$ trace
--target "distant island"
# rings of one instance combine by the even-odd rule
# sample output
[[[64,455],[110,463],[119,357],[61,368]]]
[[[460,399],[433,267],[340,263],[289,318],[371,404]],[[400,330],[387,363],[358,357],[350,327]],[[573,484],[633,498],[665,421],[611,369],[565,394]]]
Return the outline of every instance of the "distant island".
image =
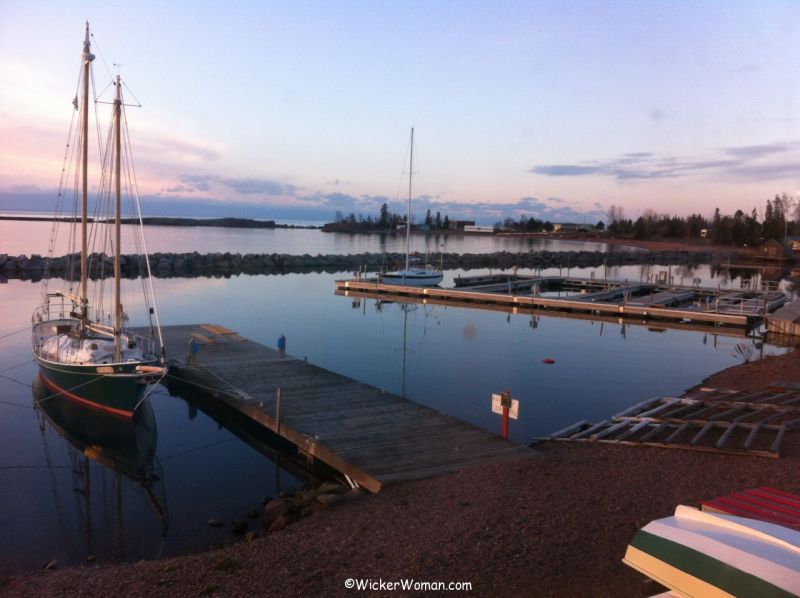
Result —
[[[146,217],[142,219],[143,224],[153,226],[209,227],[236,228],[263,229],[319,229],[319,226],[307,225],[279,224],[272,220],[257,220],[231,217],[202,219],[174,217]],[[68,217],[9,216],[0,215],[0,220],[23,221],[55,221],[70,222],[77,221],[80,219]],[[132,218],[123,218],[121,224],[138,224],[138,219]],[[90,222],[95,221],[91,217]]]

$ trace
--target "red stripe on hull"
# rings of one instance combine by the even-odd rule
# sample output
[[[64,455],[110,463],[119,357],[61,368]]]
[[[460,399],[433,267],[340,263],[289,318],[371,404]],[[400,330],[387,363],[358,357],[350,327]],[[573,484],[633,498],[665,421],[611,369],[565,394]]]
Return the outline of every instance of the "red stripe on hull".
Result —
[[[102,412],[107,413],[126,420],[132,420],[134,416],[134,412],[105,406],[83,398],[75,394],[69,392],[63,389],[50,380],[41,372],[38,373],[42,381],[48,389],[79,403]]]

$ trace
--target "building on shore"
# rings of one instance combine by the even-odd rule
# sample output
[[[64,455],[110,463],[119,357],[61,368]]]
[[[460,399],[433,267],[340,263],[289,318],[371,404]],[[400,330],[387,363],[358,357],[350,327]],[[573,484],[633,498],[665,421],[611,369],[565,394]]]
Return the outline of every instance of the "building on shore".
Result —
[[[493,234],[495,231],[493,226],[469,225],[464,225],[464,233],[481,234]]]
[[[464,230],[468,226],[474,227],[476,223],[474,220],[450,220],[448,224],[448,230]]]

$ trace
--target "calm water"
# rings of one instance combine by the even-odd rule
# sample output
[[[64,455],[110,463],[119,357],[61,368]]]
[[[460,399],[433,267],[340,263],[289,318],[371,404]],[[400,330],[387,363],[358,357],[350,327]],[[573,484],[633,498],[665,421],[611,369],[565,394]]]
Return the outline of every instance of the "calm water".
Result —
[[[369,252],[405,252],[405,238],[403,234],[383,235],[324,233],[319,230],[291,229],[245,229],[206,227],[179,227],[151,226],[145,228],[149,252],[210,252],[309,254],[349,254]],[[411,251],[423,252],[488,253],[498,251],[519,252],[533,250],[566,251],[630,250],[616,246],[610,247],[601,243],[589,243],[541,239],[471,235],[413,235],[411,239]],[[52,226],[50,222],[0,220],[0,254],[17,255],[46,254]],[[123,253],[134,253],[134,245],[128,238],[133,230],[132,226],[124,226]],[[69,253],[64,224],[58,237],[63,241],[56,246],[55,256]]]
[[[754,344],[754,340],[683,331],[651,331],[646,327],[504,313],[432,306],[401,306],[334,296],[334,274],[285,274],[225,278],[157,279],[155,283],[164,324],[211,322],[225,325],[271,347],[281,333],[288,338],[288,352],[331,370],[408,397],[490,430],[499,430],[500,421],[490,410],[490,395],[507,387],[520,402],[520,419],[511,423],[511,438],[524,443],[581,419],[598,420],[648,397],[677,394],[714,372],[737,363],[733,350],[739,342]],[[38,298],[40,283],[12,280],[0,286],[0,373],[3,377],[0,421],[0,570],[34,569],[51,560],[80,563],[89,553],[101,560],[149,558],[203,547],[231,539],[230,521],[261,505],[262,497],[301,483],[302,474],[278,469],[264,445],[247,443],[210,417],[161,389],[151,399],[156,439],[148,440],[148,430],[129,431],[140,444],[123,459],[141,464],[116,474],[91,447],[97,442],[85,435],[87,425],[72,415],[73,432],[57,429],[64,416],[35,409],[31,384],[36,375],[28,338],[29,315]],[[704,267],[673,269],[674,277],[701,278],[704,284],[738,287],[740,280],[723,278]],[[663,266],[611,268],[609,278],[640,280]],[[210,528],[206,522],[213,517],[227,522],[224,528]],[[143,469],[156,476],[147,488],[140,477]],[[768,345],[756,349],[768,354],[781,351]],[[603,276],[602,269],[571,273]],[[445,284],[464,272],[447,272]],[[544,357],[556,360],[554,366],[541,363]],[[169,522],[163,537],[164,510]],[[131,291],[139,283],[124,281]]]

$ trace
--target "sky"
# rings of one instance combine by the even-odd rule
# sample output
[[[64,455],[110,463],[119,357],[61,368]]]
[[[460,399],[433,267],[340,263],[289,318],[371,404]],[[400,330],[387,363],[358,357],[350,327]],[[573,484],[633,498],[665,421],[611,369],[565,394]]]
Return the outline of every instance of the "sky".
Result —
[[[413,205],[417,220],[429,209],[484,224],[522,215],[558,222],[604,220],[612,204],[634,219],[646,210],[672,215],[759,210],[778,192],[800,199],[800,1],[788,1],[453,1],[353,2],[269,1],[81,2],[0,0],[0,210],[53,209],[77,82],[85,20],[91,23],[98,93],[119,71],[131,96],[143,105],[127,113],[143,208],[150,214],[332,220],[336,212],[376,215],[384,200],[397,212],[405,211],[410,128],[415,127]]]

